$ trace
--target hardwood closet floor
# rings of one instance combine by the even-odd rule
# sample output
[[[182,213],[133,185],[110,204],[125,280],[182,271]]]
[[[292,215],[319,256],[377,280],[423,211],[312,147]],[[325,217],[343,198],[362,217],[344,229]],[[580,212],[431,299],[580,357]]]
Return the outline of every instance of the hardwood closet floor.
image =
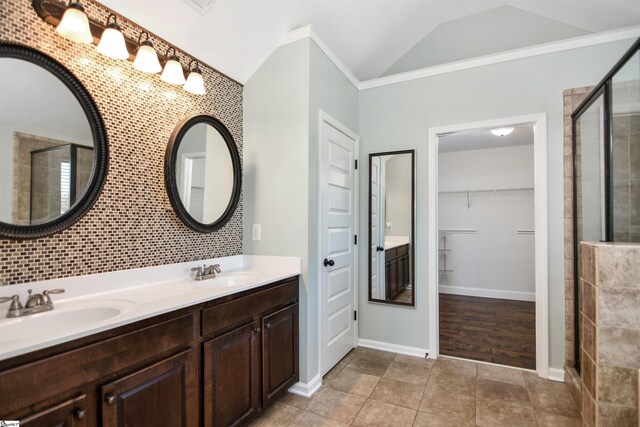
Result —
[[[535,303],[531,302],[453,295],[440,293],[440,354],[530,369],[535,369]]]

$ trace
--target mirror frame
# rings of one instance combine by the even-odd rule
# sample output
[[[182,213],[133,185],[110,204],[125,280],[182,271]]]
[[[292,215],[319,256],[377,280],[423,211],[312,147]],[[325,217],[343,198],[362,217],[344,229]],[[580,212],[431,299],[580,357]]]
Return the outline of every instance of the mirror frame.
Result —
[[[50,221],[34,225],[18,225],[0,221],[0,236],[18,240],[39,238],[57,233],[71,226],[81,219],[94,205],[102,190],[107,172],[109,155],[106,129],[101,115],[96,104],[88,91],[78,78],[67,68],[59,62],[48,55],[30,47],[21,44],[9,42],[0,42],[0,58],[11,58],[26,61],[45,69],[57,78],[69,89],[81,106],[89,123],[93,138],[94,150],[92,173],[83,196],[78,200],[65,213]]]
[[[231,218],[235,212],[241,195],[242,181],[241,161],[238,149],[231,134],[221,121],[209,115],[195,115],[184,120],[175,128],[170,137],[165,156],[165,185],[168,196],[175,213],[184,224],[192,230],[201,233],[210,233],[223,227]],[[221,134],[229,150],[232,163],[234,179],[231,198],[223,214],[214,222],[207,224],[195,220],[189,213],[182,202],[177,186],[177,179],[175,171],[178,149],[183,138],[190,128],[201,123],[210,125]]]
[[[368,201],[367,222],[368,228],[367,232],[368,238],[367,242],[368,246],[367,252],[368,276],[367,280],[368,286],[368,302],[373,303],[386,304],[395,306],[416,307],[416,293],[415,254],[416,212],[416,194],[415,190],[416,184],[416,162],[415,149],[402,150],[372,153],[369,154],[368,170],[368,191],[367,195]],[[410,242],[411,246],[410,255],[410,271],[413,279],[412,288],[412,299],[410,303],[404,302],[396,302],[372,298],[372,284],[371,280],[372,266],[371,260],[372,254],[372,246],[371,242],[372,238],[372,228],[371,217],[372,209],[371,196],[372,184],[371,186],[372,172],[371,163],[373,157],[392,155],[399,155],[402,154],[411,154],[411,175],[412,179],[411,186],[411,225]]]

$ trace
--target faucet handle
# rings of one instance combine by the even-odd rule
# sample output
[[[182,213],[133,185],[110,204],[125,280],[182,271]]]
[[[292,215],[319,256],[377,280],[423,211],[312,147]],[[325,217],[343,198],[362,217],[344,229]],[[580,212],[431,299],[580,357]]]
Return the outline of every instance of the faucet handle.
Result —
[[[23,307],[19,299],[20,299],[19,295],[14,295],[10,297],[0,297],[0,303],[4,303],[6,302],[13,301],[12,302],[9,308],[9,311],[16,311],[22,309]]]
[[[65,289],[59,288],[51,290],[46,290],[42,293],[44,298],[45,304],[52,304],[51,298],[48,296],[51,294],[60,294],[65,293]]]
[[[203,268],[201,267],[195,267],[191,269],[192,272],[196,272],[196,277],[198,277],[202,276],[203,272]]]

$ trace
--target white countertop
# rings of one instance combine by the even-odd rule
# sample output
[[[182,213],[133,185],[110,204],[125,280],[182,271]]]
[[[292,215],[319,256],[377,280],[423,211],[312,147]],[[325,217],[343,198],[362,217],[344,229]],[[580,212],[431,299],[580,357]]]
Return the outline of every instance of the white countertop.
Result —
[[[410,243],[410,239],[409,236],[385,236],[385,240],[384,247],[385,250],[391,249],[408,244]]]
[[[36,293],[57,288],[65,288],[65,294],[50,295],[55,308],[50,311],[11,319],[4,317],[10,303],[0,305],[0,360],[6,359],[111,329],[165,313],[272,283],[301,273],[301,258],[243,255],[91,275],[5,286],[0,286],[0,297],[19,294],[24,305],[30,288]],[[204,265],[219,264],[223,272],[212,279],[195,282],[191,268]],[[101,316],[111,316],[104,321]]]

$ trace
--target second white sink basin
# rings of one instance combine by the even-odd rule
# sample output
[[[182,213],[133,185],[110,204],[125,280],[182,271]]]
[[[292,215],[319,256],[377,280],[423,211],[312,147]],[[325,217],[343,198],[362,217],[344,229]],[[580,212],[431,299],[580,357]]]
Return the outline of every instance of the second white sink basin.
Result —
[[[81,302],[73,304],[60,304],[50,311],[11,319],[3,319],[0,323],[0,338],[6,343],[18,340],[33,339],[45,336],[56,335],[60,333],[79,329],[114,318],[135,305],[132,301],[103,301]]]

